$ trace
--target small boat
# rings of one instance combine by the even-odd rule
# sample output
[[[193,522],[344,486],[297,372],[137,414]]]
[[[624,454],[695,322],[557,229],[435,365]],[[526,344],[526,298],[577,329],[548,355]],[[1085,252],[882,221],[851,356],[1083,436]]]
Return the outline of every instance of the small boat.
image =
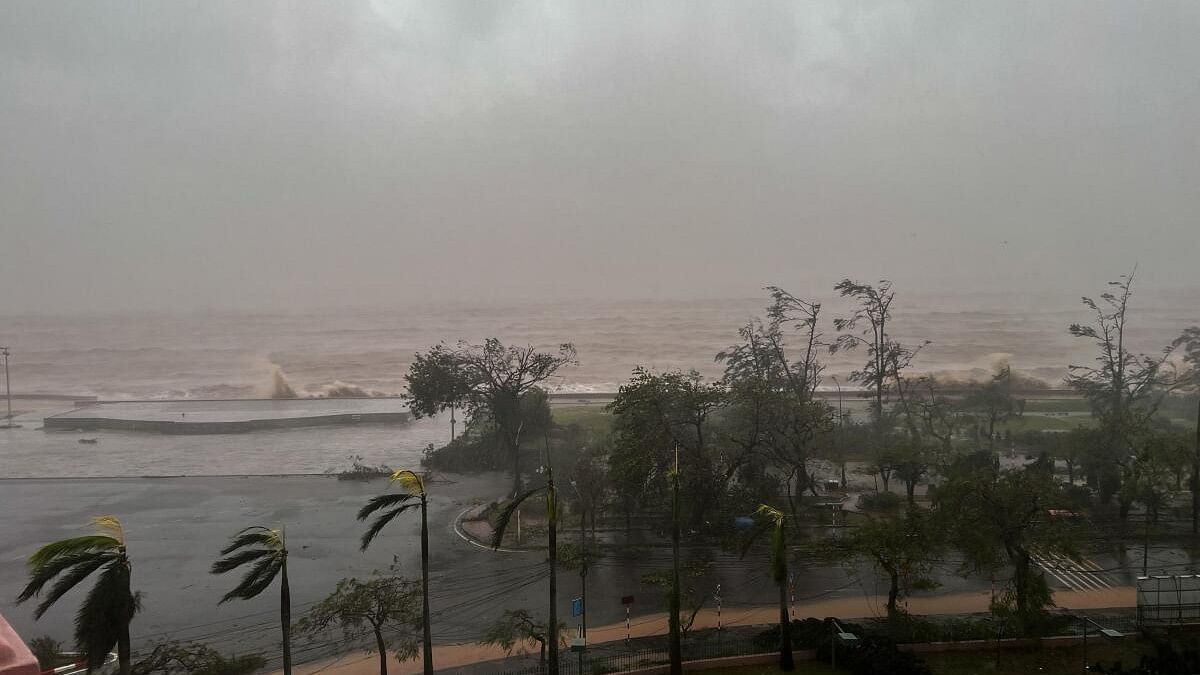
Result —
[[[81,444],[98,444],[98,438],[81,438],[77,440]]]

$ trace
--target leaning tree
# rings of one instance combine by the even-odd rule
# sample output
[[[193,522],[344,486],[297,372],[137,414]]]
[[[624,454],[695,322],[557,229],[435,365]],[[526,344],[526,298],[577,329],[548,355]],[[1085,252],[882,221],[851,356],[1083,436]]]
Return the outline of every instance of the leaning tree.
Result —
[[[248,600],[258,596],[270,586],[276,578],[280,578],[280,618],[282,631],[283,667],[285,675],[291,675],[292,664],[291,653],[291,603],[287,564],[288,552],[284,529],[273,529],[261,526],[251,526],[240,531],[231,538],[230,542],[220,553],[222,557],[213,563],[210,571],[214,574],[222,574],[246,565],[252,565],[237,585],[222,597],[219,604],[235,599]]]
[[[417,417],[430,416],[451,408],[464,407],[471,419],[488,417],[494,425],[511,463],[513,475],[513,496],[522,492],[520,440],[528,406],[522,405],[528,394],[555,375],[564,367],[577,364],[575,347],[569,343],[561,344],[555,352],[538,351],[534,346],[506,346],[498,338],[489,338],[483,344],[474,345],[461,341],[452,347],[445,344],[435,345],[426,352],[417,354],[407,374],[407,397],[411,412]]]
[[[34,617],[38,619],[63,596],[93,574],[99,572],[99,576],[78,610],[75,622],[75,640],[87,663],[89,673],[103,661],[115,644],[118,650],[120,675],[130,675],[131,668],[130,624],[140,605],[138,595],[130,590],[131,564],[127,551],[123,526],[115,516],[103,516],[93,519],[95,534],[61,540],[42,547],[28,559],[29,581],[18,597],[16,602],[21,603],[40,595],[47,583],[54,582],[35,610]]]

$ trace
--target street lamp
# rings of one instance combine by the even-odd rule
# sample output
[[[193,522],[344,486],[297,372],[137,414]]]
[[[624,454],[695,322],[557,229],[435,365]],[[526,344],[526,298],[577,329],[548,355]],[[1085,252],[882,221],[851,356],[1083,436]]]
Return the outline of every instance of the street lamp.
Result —
[[[836,647],[838,640],[851,645],[857,644],[859,638],[856,634],[845,631],[835,618],[831,618],[831,668],[836,670]]]
[[[841,447],[841,430],[843,425],[844,417],[842,402],[842,390],[839,382],[836,376],[830,376],[837,389],[838,397],[838,422],[835,428],[835,447],[837,450],[841,465],[841,487],[843,491],[847,489],[846,483],[845,462],[844,451]]]
[[[11,392],[9,377],[9,368],[8,366],[10,351],[8,347],[0,347],[0,355],[2,355],[4,360],[4,366],[6,390],[7,408],[7,413],[6,420],[7,426],[11,426],[13,414],[12,415]]]
[[[1089,672],[1087,653],[1087,641],[1089,624],[1093,625],[1098,628],[1101,635],[1109,639],[1120,639],[1124,637],[1124,634],[1114,629],[1106,628],[1092,619],[1083,615],[1078,615],[1083,623],[1083,636],[1082,640],[1083,656],[1083,673]]]

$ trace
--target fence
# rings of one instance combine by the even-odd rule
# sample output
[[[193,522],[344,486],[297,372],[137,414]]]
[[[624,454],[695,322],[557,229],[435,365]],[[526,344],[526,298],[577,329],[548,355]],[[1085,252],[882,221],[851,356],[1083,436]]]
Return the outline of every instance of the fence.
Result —
[[[559,675],[598,675],[620,672],[669,663],[669,653],[666,645],[632,648],[607,643],[588,649],[581,654],[564,650],[560,653],[559,666]],[[686,641],[682,646],[682,661],[688,661],[755,654],[769,651],[751,637],[730,636],[724,639],[691,643]],[[545,667],[536,663],[523,668],[496,670],[503,675],[541,675],[546,672]]]

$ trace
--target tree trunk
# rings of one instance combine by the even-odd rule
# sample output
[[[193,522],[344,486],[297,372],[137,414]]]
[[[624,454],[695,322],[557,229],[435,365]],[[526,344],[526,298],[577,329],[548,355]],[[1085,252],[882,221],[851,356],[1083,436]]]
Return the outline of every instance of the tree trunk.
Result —
[[[521,476],[520,447],[519,441],[515,443],[506,435],[505,438],[512,458],[513,484],[513,489],[512,496],[515,497],[521,493],[523,485]]]
[[[291,620],[290,588],[288,579],[287,562],[287,554],[285,550],[281,573],[281,624],[283,635],[282,645],[283,649],[283,665],[284,675],[291,675],[292,671],[291,644],[290,631],[292,621]]]
[[[121,627],[119,631],[117,645],[118,649],[119,675],[130,675],[131,669],[131,645],[129,629],[129,623],[125,622]],[[89,672],[93,671],[93,664],[89,660]],[[99,658],[102,662],[106,655],[100,655]]]
[[[672,581],[669,602],[669,651],[670,675],[682,675],[682,662],[680,630],[680,581],[679,560],[680,542],[679,485],[678,472],[673,476],[672,515]]]
[[[421,555],[422,587],[423,661],[423,669],[424,675],[433,675],[434,670],[433,666],[431,628],[431,615],[429,595],[429,550],[427,516],[428,503],[426,494],[422,493],[421,498]]]
[[[895,617],[898,612],[897,603],[898,605],[899,583],[899,574],[894,571],[889,571],[889,576],[890,582],[887,605],[887,613],[889,618]]]
[[[787,591],[787,582],[786,577],[778,583],[779,591],[779,609],[781,636],[779,668],[783,671],[790,671],[795,670],[791,636],[791,624],[788,610]]]
[[[907,500],[910,506],[915,505],[915,489],[917,481],[916,479],[906,479],[905,482]]]
[[[1028,553],[1022,550],[1018,550],[1015,557],[1013,582],[1015,589],[1018,620],[1022,622],[1028,617],[1029,603],[1029,587],[1030,559]]]
[[[1200,402],[1198,400],[1195,451],[1193,459],[1192,474],[1192,531],[1193,535],[1200,533],[1200,498]]]
[[[549,662],[548,675],[557,675],[559,671],[559,638],[557,616],[557,591],[556,587],[557,557],[557,496],[555,488],[551,477],[548,487],[548,498],[549,502],[548,525],[549,566],[550,570],[549,581],[550,598],[548,636]]]
[[[380,660],[380,675],[387,675],[388,671],[387,665],[388,657],[386,645],[379,625],[373,625],[373,628]]]

